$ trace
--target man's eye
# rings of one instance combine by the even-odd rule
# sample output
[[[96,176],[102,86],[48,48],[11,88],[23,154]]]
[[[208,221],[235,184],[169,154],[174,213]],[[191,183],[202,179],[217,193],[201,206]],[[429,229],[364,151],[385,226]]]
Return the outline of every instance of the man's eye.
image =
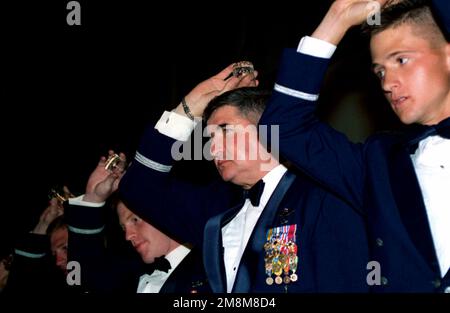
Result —
[[[227,125],[227,126],[223,128],[223,132],[226,133],[232,133],[234,131],[234,127],[230,125]]]
[[[409,60],[408,58],[404,57],[400,57],[397,59],[400,64],[406,64]]]
[[[380,79],[383,79],[385,75],[385,71],[383,70],[379,70],[375,71],[375,75]]]

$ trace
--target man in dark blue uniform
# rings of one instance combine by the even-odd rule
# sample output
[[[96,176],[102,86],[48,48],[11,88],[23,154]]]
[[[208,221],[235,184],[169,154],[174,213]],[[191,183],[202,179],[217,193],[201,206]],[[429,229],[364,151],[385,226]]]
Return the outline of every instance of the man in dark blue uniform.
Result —
[[[149,127],[133,162],[119,185],[122,196],[138,215],[156,225],[175,238],[180,238],[203,247],[203,257],[210,286],[214,292],[365,292],[369,289],[366,282],[367,246],[364,216],[354,207],[329,193],[301,174],[290,171],[270,154],[259,142],[256,126],[270,94],[250,87],[229,91],[237,87],[256,84],[251,73],[243,77],[230,75],[233,70],[231,66],[217,75],[201,83],[187,95],[173,112],[165,112],[155,127]],[[195,184],[177,179],[171,173],[178,146],[177,140],[186,141],[195,125],[194,117],[203,116],[208,123],[207,132],[212,137],[210,149],[216,167],[222,179],[208,184]],[[204,146],[199,145],[201,154]]]
[[[89,292],[106,293],[194,293],[210,293],[203,267],[201,254],[196,248],[174,240],[149,223],[143,220],[130,209],[119,199],[113,197],[108,206],[112,206],[117,211],[119,222],[125,234],[125,238],[133,247],[140,256],[141,262],[122,251],[122,255],[105,248],[111,245],[110,238],[106,238],[108,243],[105,247],[105,203],[116,190],[124,168],[122,161],[116,166],[111,169],[109,160],[119,158],[110,150],[110,158],[102,157],[97,166],[91,174],[86,187],[86,193],[78,197],[69,199],[65,209],[69,241],[68,262],[77,261],[81,270],[79,275],[82,287]],[[120,159],[125,161],[125,156],[121,154]]]
[[[381,14],[381,25],[373,25],[371,35],[371,49],[374,72],[380,79],[382,89],[393,110],[404,124],[418,124],[405,134],[382,134],[371,137],[363,144],[353,144],[345,136],[319,121],[314,113],[321,82],[330,58],[338,44],[348,29],[366,19],[376,1],[336,0],[312,36],[302,39],[297,50],[285,50],[273,96],[261,119],[260,124],[278,124],[280,133],[279,140],[280,153],[303,171],[328,189],[357,207],[362,207],[368,215],[371,260],[378,262],[381,273],[379,281],[375,281],[374,290],[378,292],[450,292],[450,213],[449,209],[450,163],[450,142],[449,138],[450,110],[450,46],[443,35],[448,35],[450,10],[449,2],[445,0],[428,1],[416,0],[395,1],[384,8]],[[445,26],[443,31],[438,27],[432,14],[432,9],[442,17],[440,24]],[[430,11],[429,3],[433,4]],[[387,1],[377,1],[382,4]]]

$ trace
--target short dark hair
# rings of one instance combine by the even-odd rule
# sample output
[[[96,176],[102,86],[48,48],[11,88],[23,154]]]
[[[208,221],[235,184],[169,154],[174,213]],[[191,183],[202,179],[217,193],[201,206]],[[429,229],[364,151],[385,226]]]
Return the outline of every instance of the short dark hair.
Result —
[[[444,38],[444,35],[437,24],[430,7],[430,0],[402,0],[404,1],[394,2],[391,6],[388,2],[385,8],[380,11],[380,23],[369,24],[368,21],[362,25],[363,33],[367,34],[372,37],[388,29],[396,27],[405,24],[417,25],[421,27],[416,29],[420,32],[418,33],[424,32],[423,36],[431,42],[438,38]]]
[[[253,122],[256,125],[265,109],[267,103],[271,95],[271,92],[267,90],[263,90],[253,87],[244,87],[226,92],[210,101],[203,114],[204,121],[208,121],[213,113],[218,109],[223,106],[229,105],[237,108],[242,115]]]

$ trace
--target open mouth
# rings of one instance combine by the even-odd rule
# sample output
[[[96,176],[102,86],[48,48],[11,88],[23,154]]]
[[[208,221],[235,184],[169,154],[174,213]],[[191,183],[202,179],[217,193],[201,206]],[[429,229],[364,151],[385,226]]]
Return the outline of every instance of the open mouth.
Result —
[[[408,98],[409,97],[400,96],[402,97],[393,98],[391,101],[392,106],[396,108],[401,106]]]

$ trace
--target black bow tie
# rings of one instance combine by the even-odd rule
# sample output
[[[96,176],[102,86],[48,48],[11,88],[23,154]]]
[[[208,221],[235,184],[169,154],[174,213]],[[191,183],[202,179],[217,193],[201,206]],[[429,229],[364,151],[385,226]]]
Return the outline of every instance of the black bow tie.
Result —
[[[407,136],[406,146],[410,153],[414,153],[417,148],[420,141],[430,136],[439,135],[444,138],[450,139],[450,117],[445,119],[438,124],[429,126],[425,125],[418,125],[412,128],[411,132]]]
[[[249,199],[252,205],[256,207],[259,206],[260,200],[260,198],[263,192],[265,184],[262,179],[258,181],[258,182],[249,189],[248,190],[244,190],[244,199]]]
[[[160,257],[156,257],[153,263],[152,263],[154,270],[157,270],[162,271],[167,273],[171,267],[170,262],[166,259],[164,255]]]

